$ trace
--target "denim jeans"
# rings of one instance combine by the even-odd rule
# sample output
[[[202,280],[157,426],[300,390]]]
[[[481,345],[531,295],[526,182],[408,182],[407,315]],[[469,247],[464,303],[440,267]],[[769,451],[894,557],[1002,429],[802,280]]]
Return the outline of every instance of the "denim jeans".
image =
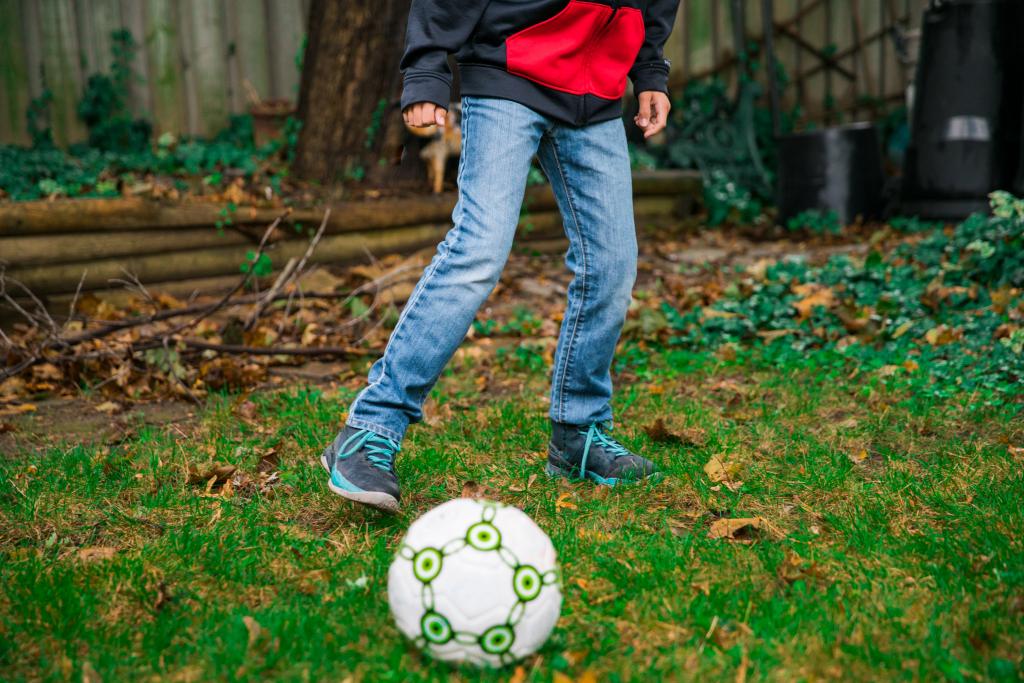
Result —
[[[550,407],[552,420],[579,425],[612,419],[610,366],[630,300],[636,273],[637,246],[632,203],[631,175],[623,122],[620,118],[579,128],[559,123],[509,99],[466,97],[461,101],[463,146],[458,171],[459,198],[452,215],[453,225],[422,275],[401,314],[382,357],[370,369],[367,385],[350,407],[347,424],[400,441],[408,425],[421,419],[423,401],[467,333],[477,312],[498,281],[513,244],[531,162],[535,154],[552,187],[570,244],[565,260],[573,275],[554,360]]]

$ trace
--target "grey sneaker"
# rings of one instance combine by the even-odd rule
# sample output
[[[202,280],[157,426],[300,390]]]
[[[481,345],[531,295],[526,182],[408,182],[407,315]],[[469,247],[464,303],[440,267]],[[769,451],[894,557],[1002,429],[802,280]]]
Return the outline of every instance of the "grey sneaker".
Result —
[[[329,474],[328,485],[331,491],[345,498],[389,512],[399,511],[400,490],[397,477],[394,471],[394,459],[401,446],[392,440],[368,430],[346,426],[322,454],[321,462]]]
[[[613,486],[661,476],[654,463],[630,451],[614,439],[602,423],[595,423],[588,425],[574,425],[552,422],[552,433],[546,470],[549,475],[578,479],[588,479],[600,485]]]

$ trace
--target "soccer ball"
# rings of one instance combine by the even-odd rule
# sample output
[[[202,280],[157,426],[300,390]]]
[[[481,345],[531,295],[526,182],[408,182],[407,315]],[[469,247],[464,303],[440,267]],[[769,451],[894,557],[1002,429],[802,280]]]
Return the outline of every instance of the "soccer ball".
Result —
[[[515,661],[535,652],[546,641],[558,619],[562,602],[560,573],[554,548],[546,534],[522,510],[490,501],[461,498],[440,505],[417,519],[410,527],[388,572],[388,594],[391,610],[399,630],[430,655],[440,660],[498,667]]]

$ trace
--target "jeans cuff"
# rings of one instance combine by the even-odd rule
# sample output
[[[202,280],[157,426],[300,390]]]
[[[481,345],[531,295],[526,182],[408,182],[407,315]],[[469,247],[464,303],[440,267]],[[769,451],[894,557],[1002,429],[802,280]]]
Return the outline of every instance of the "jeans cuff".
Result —
[[[394,430],[373,423],[350,417],[346,420],[346,425],[359,429],[365,429],[390,439],[400,444],[403,439],[403,434]]]

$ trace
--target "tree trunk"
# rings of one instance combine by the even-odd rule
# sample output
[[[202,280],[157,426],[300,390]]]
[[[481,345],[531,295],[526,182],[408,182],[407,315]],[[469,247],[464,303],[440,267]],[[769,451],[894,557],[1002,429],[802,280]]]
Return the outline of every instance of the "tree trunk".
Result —
[[[361,177],[378,163],[389,125],[400,125],[400,119],[394,115],[401,86],[401,77],[398,70],[410,0],[313,0],[310,12],[308,36],[301,81],[298,115],[303,124],[298,143],[294,170],[301,177],[326,183]]]

